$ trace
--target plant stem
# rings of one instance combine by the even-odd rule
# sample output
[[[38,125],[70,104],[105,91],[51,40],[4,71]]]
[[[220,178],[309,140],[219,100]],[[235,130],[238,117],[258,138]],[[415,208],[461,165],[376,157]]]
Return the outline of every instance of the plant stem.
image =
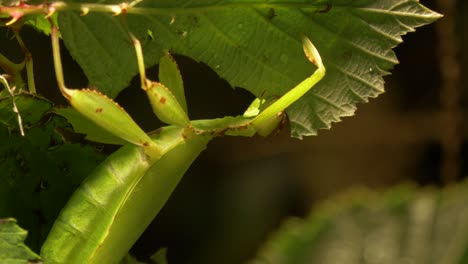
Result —
[[[113,5],[104,4],[88,3],[56,2],[36,5],[16,6],[0,6],[0,14],[8,14],[16,20],[11,22],[12,23],[18,20],[22,16],[30,14],[45,14],[49,16],[58,11],[71,10],[81,11],[84,16],[90,12],[109,13],[117,15],[124,12],[127,13],[143,15],[168,15],[194,13],[199,12],[214,11],[227,8],[240,8],[245,7],[262,9],[279,8],[302,8],[313,9],[319,11],[323,11],[329,8],[327,4],[318,4],[312,5],[309,3],[262,3],[254,4],[249,2],[231,3],[227,3],[215,5],[200,6],[168,7],[134,7],[142,1],[137,0],[133,2]],[[21,13],[21,16],[16,15]]]
[[[0,52],[0,66],[7,74],[11,76],[12,80],[12,81],[15,85],[15,87],[17,87],[21,89],[24,85],[24,83],[21,74],[22,69],[23,70],[24,66],[24,62],[19,64],[16,64],[12,62],[6,57],[2,54]]]
[[[0,80],[5,88],[7,89],[11,98],[12,102],[12,111],[17,115],[18,125],[20,132],[21,136],[23,136],[25,135],[23,125],[21,116],[19,111],[17,107],[15,102],[14,91],[16,87],[11,88],[8,82],[4,76],[2,75],[0,75]]]
[[[16,30],[15,29],[14,33],[17,40],[19,44],[25,55],[25,57],[23,63],[26,67],[27,79],[28,85],[28,89],[30,93],[36,94],[35,82],[33,65],[33,61],[31,53],[30,53],[19,34],[20,33]]]

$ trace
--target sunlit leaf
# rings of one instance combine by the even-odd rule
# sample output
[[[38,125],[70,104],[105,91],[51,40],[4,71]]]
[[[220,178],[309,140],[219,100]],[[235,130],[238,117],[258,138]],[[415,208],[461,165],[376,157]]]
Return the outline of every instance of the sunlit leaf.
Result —
[[[384,82],[382,78],[398,61],[392,49],[402,41],[401,36],[419,26],[433,22],[441,16],[423,7],[417,0],[278,0],[274,1],[260,0],[229,0],[225,1],[201,0],[197,1],[179,0],[145,0],[136,6],[142,10],[139,14],[129,13],[126,18],[130,30],[142,41],[146,63],[152,65],[158,62],[163,50],[167,49],[172,53],[182,54],[207,64],[232,85],[244,88],[259,96],[280,96],[310,74],[314,68],[306,59],[301,49],[301,35],[307,35],[317,47],[328,70],[326,78],[288,111],[293,136],[298,137],[316,134],[318,129],[327,128],[342,117],[354,114],[357,103],[367,102],[369,98],[379,96],[384,90]],[[59,17],[59,23],[66,46],[84,70],[91,82],[113,98],[126,86],[137,71],[134,51],[120,18],[110,14],[94,13],[82,17],[76,12],[62,12]]]

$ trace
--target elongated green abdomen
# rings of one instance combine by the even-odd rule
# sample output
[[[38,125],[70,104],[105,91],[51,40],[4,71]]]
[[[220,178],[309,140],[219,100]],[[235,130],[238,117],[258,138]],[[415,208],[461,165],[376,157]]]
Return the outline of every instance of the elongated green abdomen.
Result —
[[[162,208],[176,187],[187,170],[198,156],[206,147],[212,136],[197,136],[193,138],[188,138],[185,143],[179,145],[161,157],[147,172],[141,180],[136,186],[128,200],[117,213],[115,222],[109,230],[109,234],[106,240],[106,246],[99,249],[92,258],[91,263],[104,263],[103,260],[115,260],[115,262],[105,262],[108,263],[115,263],[121,260]],[[118,257],[118,253],[123,254]]]
[[[89,263],[85,261],[102,242],[106,235],[107,231],[127,192],[132,180],[142,176],[149,167],[149,163],[141,148],[129,144],[111,155],[92,172],[75,192],[55,222],[41,251],[46,263]]]
[[[185,142],[182,134],[184,129],[171,127],[162,132],[164,140],[159,141],[160,135],[153,137],[154,142],[163,142],[168,151],[162,158],[153,160],[148,159],[142,148],[132,145],[125,146],[110,156],[94,170],[77,190],[59,216],[41,250],[41,254],[46,263],[65,263],[70,264],[77,263],[118,263],[160,210],[191,163],[206,146],[211,137],[200,136],[189,138]]]

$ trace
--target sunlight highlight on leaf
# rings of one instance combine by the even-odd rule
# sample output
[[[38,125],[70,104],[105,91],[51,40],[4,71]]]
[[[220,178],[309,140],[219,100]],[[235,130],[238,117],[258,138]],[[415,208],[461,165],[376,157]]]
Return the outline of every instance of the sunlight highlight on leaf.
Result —
[[[330,128],[332,122],[340,121],[341,117],[354,115],[357,103],[367,102],[369,98],[376,97],[384,91],[384,82],[382,78],[398,61],[392,49],[402,41],[401,36],[415,28],[435,21],[441,16],[427,9],[414,0],[365,0],[355,1],[333,0],[280,0],[276,1],[256,0],[243,1],[239,0],[220,1],[204,0],[197,1],[147,0],[137,5],[140,14],[128,14],[127,21],[130,29],[142,42],[147,65],[153,65],[158,62],[163,50],[169,50],[173,53],[182,54],[207,64],[233,86],[245,88],[258,96],[280,96],[313,72],[301,49],[301,35],[309,37],[317,47],[328,70],[326,78],[288,111],[293,137],[315,135],[318,129]],[[137,72],[131,44],[121,26],[120,19],[109,14],[90,14],[86,16],[71,12],[60,13],[59,21],[65,44],[93,83],[102,91],[113,97],[117,95]],[[153,37],[148,37],[148,32],[152,32]]]

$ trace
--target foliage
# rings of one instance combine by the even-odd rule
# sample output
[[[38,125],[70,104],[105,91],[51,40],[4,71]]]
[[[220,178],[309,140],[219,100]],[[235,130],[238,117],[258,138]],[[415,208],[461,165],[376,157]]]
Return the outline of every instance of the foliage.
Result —
[[[340,117],[353,115],[357,103],[367,102],[369,97],[375,97],[384,91],[383,76],[398,62],[392,48],[403,41],[400,36],[419,26],[435,21],[439,15],[423,7],[416,0],[362,0],[358,1],[324,0],[275,1],[255,0],[247,1],[233,0],[220,2],[207,0],[193,1],[144,1],[136,6],[140,9],[128,15],[126,20],[131,31],[142,41],[147,65],[152,65],[158,62],[163,50],[169,50],[173,53],[181,54],[206,63],[233,86],[247,89],[258,97],[280,96],[311,73],[311,68],[302,53],[300,40],[302,35],[310,37],[320,52],[328,70],[326,78],[287,111],[291,122],[292,136],[299,137],[316,134],[318,129],[330,127],[331,122],[339,121]],[[81,16],[75,12],[63,12],[59,17],[59,25],[67,48],[81,66],[92,83],[109,96],[114,97],[126,86],[137,71],[132,44],[129,40],[119,19],[109,14],[98,13]]]
[[[0,217],[15,217],[21,221],[21,225],[29,230],[28,243],[33,249],[38,250],[57,215],[70,195],[83,179],[99,162],[103,160],[103,155],[98,152],[91,146],[87,146],[77,143],[65,143],[64,138],[56,132],[72,128],[62,117],[48,115],[45,113],[53,107],[51,103],[43,98],[26,94],[15,95],[15,101],[23,118],[23,123],[26,128],[26,137],[19,135],[15,117],[11,111],[10,98],[0,99],[0,115],[2,123],[0,127],[0,169]]]
[[[19,227],[14,219],[0,219],[0,258],[4,264],[27,264],[40,263],[40,256],[33,252],[23,244],[27,234],[27,232]]]
[[[262,249],[257,259],[251,264],[276,263],[348,263],[445,263],[449,264],[466,263],[468,254],[468,241],[467,237],[468,219],[467,197],[468,182],[441,190],[427,188],[418,190],[413,186],[400,186],[384,193],[363,189],[356,189],[322,203],[305,219],[290,219],[283,226]]]
[[[26,22],[45,34],[52,34],[55,69],[60,89],[78,112],[91,119],[91,123],[82,120],[76,112],[65,109],[54,109],[72,122],[79,120],[76,132],[93,131],[101,143],[122,143],[122,139],[139,146],[128,145],[132,155],[121,155],[117,152],[90,173],[103,158],[92,146],[69,142],[64,138],[71,127],[63,118],[50,114],[52,103],[35,95],[22,92],[14,93],[5,85],[10,94],[0,92],[0,140],[5,143],[0,146],[0,181],[5,182],[0,187],[0,217],[16,217],[31,233],[28,244],[34,249],[38,249],[58,212],[71,193],[87,175],[91,175],[63,213],[67,217],[59,219],[63,229],[58,229],[48,245],[56,256],[64,256],[55,246],[56,242],[69,246],[65,233],[77,241],[76,236],[83,235],[84,251],[90,252],[89,259],[103,260],[111,254],[119,261],[126,252],[111,252],[114,247],[125,249],[133,242],[165,202],[180,178],[209,140],[219,135],[251,136],[275,118],[273,125],[265,128],[268,133],[279,125],[284,108],[272,107],[284,98],[292,87],[309,89],[324,76],[325,70],[315,55],[306,54],[321,74],[307,78],[315,69],[307,60],[300,47],[302,35],[312,38],[324,60],[327,71],[326,78],[287,110],[291,127],[291,135],[298,138],[316,134],[318,129],[330,127],[331,123],[353,114],[357,104],[383,93],[383,77],[398,62],[391,48],[402,42],[401,36],[419,26],[435,21],[439,15],[425,8],[415,0],[279,0],[275,1],[259,0],[196,1],[147,0],[128,3],[109,1],[95,3],[82,2],[22,3],[4,3],[0,8],[1,18],[12,18],[5,25],[10,26],[26,56],[23,63],[15,64],[2,55],[0,65],[14,80],[15,88],[22,89],[20,72],[26,67],[29,88],[33,90],[32,62],[18,32],[21,24]],[[207,64],[233,86],[245,88],[259,98],[255,102],[264,102],[263,98],[281,98],[255,115],[190,122],[186,116],[187,108],[184,97],[181,77],[174,62],[161,56],[168,52],[187,56]],[[115,97],[139,71],[142,88],[150,94],[165,93],[151,103],[160,120],[174,126],[150,137],[144,133],[125,111],[108,98],[93,90],[66,89],[61,70],[56,26],[50,31],[49,22],[58,26],[66,47],[84,71],[91,84],[110,97]],[[306,240],[312,243],[325,239],[324,245],[333,244],[334,232],[329,243],[323,235],[328,227],[345,222],[362,224],[368,208],[360,201],[338,216],[338,223],[330,216],[311,217],[312,226]],[[94,222],[95,218],[82,219],[75,213],[85,207],[80,198],[86,198],[95,214],[105,220],[97,221],[105,243],[88,233],[90,224],[81,228],[80,224]],[[293,252],[287,260],[281,261],[281,246],[273,254],[275,261],[300,263],[304,254],[308,257],[310,244],[300,245],[288,238],[282,244]],[[145,78],[145,66],[155,65],[159,60],[174,77],[164,78],[165,71],[161,69],[158,83]],[[404,206],[413,202],[402,196],[404,201],[397,201],[388,213],[385,206],[374,215],[377,223],[388,214],[405,212]],[[130,221],[142,223],[120,243],[117,238]],[[154,199],[158,205],[155,211],[135,220],[136,216],[121,214],[127,212],[145,213]],[[147,181],[152,182],[154,178],[161,190],[151,194]],[[115,211],[100,208],[108,198],[122,197],[108,203]],[[119,138],[104,136],[95,124]],[[164,251],[152,259],[165,263]],[[166,105],[173,106],[181,115],[175,117]],[[142,40],[144,59],[138,52],[139,44]],[[80,257],[72,248],[70,253],[77,262]],[[27,132],[24,138],[18,132],[24,126]],[[128,263],[139,263],[134,258],[128,257]],[[196,143],[196,148],[190,148],[190,140]],[[133,175],[133,168],[139,168],[138,175]],[[23,118],[20,123],[15,106]],[[183,165],[179,169],[172,159]],[[375,230],[369,224],[371,237]],[[109,229],[120,230],[109,235]],[[124,175],[129,182],[121,183]]]

